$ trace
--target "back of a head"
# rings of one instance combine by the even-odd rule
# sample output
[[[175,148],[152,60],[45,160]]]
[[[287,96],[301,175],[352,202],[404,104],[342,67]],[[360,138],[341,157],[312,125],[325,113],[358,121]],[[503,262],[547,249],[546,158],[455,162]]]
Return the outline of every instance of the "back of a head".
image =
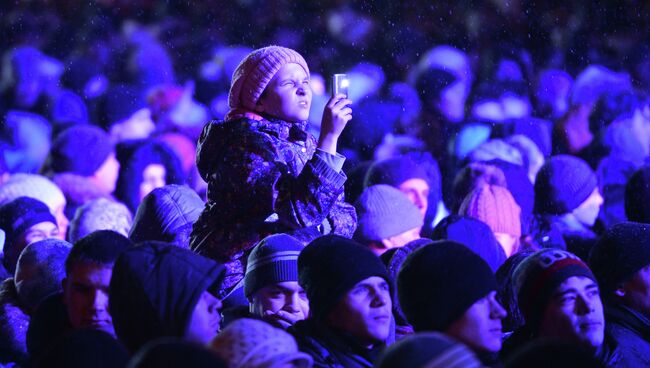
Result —
[[[160,337],[184,337],[194,309],[203,292],[219,287],[224,275],[224,268],[215,262],[185,249],[161,242],[145,242],[123,252],[115,262],[109,288],[110,297],[109,309],[117,336],[134,353],[146,343]]]
[[[482,366],[480,361],[470,349],[464,345],[441,333],[433,332],[419,333],[406,337],[392,345],[385,351],[375,364],[375,368],[399,368],[403,367],[418,368],[478,368]]]
[[[19,301],[29,311],[34,311],[43,299],[52,294],[61,291],[61,282],[65,276],[65,260],[69,253],[71,247],[70,243],[56,239],[46,239],[28,245],[21,253],[17,265],[14,279]]]
[[[454,201],[451,209],[452,213],[457,213],[464,198],[474,189],[483,185],[496,185],[508,188],[505,176],[502,170],[495,166],[480,162],[471,162],[459,171],[454,180],[452,189]]]
[[[466,196],[459,209],[459,214],[475,218],[487,224],[494,234],[503,233],[508,234],[516,238],[521,237],[521,210],[510,192],[504,187],[493,185],[485,185],[475,189]]]
[[[560,215],[571,212],[582,204],[592,193],[597,186],[597,179],[595,173],[584,160],[570,155],[558,155],[550,158],[542,167],[538,173],[534,186],[535,198],[534,213],[542,215]]]
[[[650,223],[650,194],[650,166],[644,166],[632,175],[626,184],[625,193],[625,213],[629,221],[644,223]]]
[[[132,247],[133,243],[123,235],[111,230],[100,230],[91,233],[75,242],[66,261],[66,272],[69,276],[74,266],[81,263],[88,263],[101,266],[112,267],[119,255],[124,251]]]
[[[492,139],[485,142],[475,149],[470,152],[467,159],[471,162],[484,161],[490,161],[496,159],[498,159],[518,165],[523,165],[523,161],[521,153],[516,148],[505,141],[500,139]]]
[[[144,197],[137,210],[129,236],[133,242],[152,241],[160,241],[172,243],[185,248],[189,248],[189,237],[193,223],[197,220],[204,207],[204,203],[195,191],[184,185],[170,184],[154,190]]]
[[[207,349],[201,346],[178,339],[170,338],[163,338],[147,344],[134,355],[127,365],[128,368],[148,368],[171,367],[204,368],[227,368],[228,365]]]
[[[291,335],[283,330],[274,327],[265,322],[253,319],[243,318],[230,323],[210,344],[211,349],[232,368],[251,368],[282,367],[289,364],[293,367],[308,368],[312,366],[313,360],[311,356],[298,350],[297,343]]]
[[[68,172],[84,176],[92,176],[103,164],[115,148],[108,135],[105,131],[98,127],[90,125],[77,125],[69,128],[59,134],[54,141],[49,154],[41,170],[47,177],[55,174]]]
[[[83,329],[74,332],[63,337],[50,347],[41,357],[35,367],[74,368],[91,367],[106,368],[125,368],[129,358],[129,354],[123,345],[117,340],[105,332],[91,329]]]
[[[69,237],[72,243],[98,230],[112,230],[127,237],[133,221],[132,216],[128,208],[121,203],[105,198],[99,198],[91,201],[78,208],[73,219],[70,223]]]
[[[429,176],[425,168],[407,155],[390,158],[376,162],[371,166],[366,174],[365,183],[366,187],[377,184],[385,184],[396,187],[408,180],[415,178],[422,179],[429,182]]]

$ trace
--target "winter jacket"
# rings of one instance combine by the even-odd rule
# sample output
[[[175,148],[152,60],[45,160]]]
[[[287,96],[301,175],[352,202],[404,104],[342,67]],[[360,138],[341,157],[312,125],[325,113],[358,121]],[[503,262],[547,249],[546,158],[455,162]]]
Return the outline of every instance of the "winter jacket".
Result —
[[[312,356],[314,363],[313,368],[371,368],[381,352],[385,348],[383,344],[372,349],[368,349],[358,345],[352,338],[341,333],[333,330],[322,324],[312,319],[309,319],[298,322],[287,330],[292,334],[298,343],[299,350]]]
[[[227,264],[228,273],[227,288],[232,287],[243,277],[247,253],[259,240],[270,234],[283,232],[291,235],[306,243],[321,235],[333,233],[351,238],[356,226],[356,215],[354,207],[344,202],[344,174],[328,165],[323,152],[316,153],[316,139],[305,131],[306,123],[291,123],[279,120],[239,118],[234,120],[208,123],[204,128],[197,145],[197,166],[202,178],[208,183],[208,202],[193,229],[190,246],[198,253]]]
[[[184,249],[160,242],[145,242],[120,254],[114,266],[110,286],[109,310],[112,317],[116,335],[133,353],[147,342],[157,338],[166,336],[183,338],[195,307],[202,293],[219,287],[223,277],[223,267],[215,262]]]
[[[26,337],[27,331],[30,321],[30,317],[19,305],[17,293],[13,277],[9,278],[0,283],[0,366],[4,364],[15,363],[19,365],[24,365],[27,361],[28,357],[26,343]]]
[[[174,184],[155,189],[144,198],[138,209],[128,237],[135,243],[150,240],[167,242],[185,248],[189,248],[189,238],[193,224],[198,218],[204,206],[204,202],[192,189],[186,186]]]
[[[650,367],[650,319],[631,309],[621,305],[614,305],[605,309],[608,333],[618,342],[621,351],[623,366],[630,367]]]

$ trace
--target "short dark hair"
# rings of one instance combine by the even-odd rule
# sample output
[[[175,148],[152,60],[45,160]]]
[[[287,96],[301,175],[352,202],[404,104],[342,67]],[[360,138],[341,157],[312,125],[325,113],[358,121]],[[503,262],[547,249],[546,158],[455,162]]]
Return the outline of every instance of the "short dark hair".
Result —
[[[132,247],[133,243],[128,238],[116,232],[109,230],[98,230],[82,238],[75,242],[66,260],[65,266],[66,274],[69,276],[73,267],[80,263],[91,263],[99,265],[112,266],[119,255],[125,250]]]

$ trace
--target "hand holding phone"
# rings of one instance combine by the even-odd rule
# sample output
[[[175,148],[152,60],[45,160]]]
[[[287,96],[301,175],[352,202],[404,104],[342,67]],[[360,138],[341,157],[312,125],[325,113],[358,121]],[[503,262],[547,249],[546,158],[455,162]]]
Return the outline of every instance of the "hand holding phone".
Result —
[[[341,94],[345,95],[345,98],[348,98],[348,94],[349,80],[346,74],[334,74],[332,79],[333,83],[332,92],[332,97],[337,96],[335,95]]]
[[[332,96],[325,107],[321,124],[321,130],[319,139],[318,148],[332,154],[336,153],[338,139],[346,125],[352,118],[352,108],[349,106],[353,103],[348,98],[348,90],[350,82],[346,74],[335,74],[332,78]]]

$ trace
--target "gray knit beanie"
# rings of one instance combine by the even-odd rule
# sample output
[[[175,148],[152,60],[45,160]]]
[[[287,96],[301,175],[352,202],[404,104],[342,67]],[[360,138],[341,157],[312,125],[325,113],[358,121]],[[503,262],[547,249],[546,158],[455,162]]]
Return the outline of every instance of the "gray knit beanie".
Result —
[[[391,186],[383,184],[380,184],[367,187],[355,203],[358,218],[355,239],[362,241],[377,241],[401,234],[409,230],[423,226],[423,218],[417,207],[401,192],[397,189]]]

